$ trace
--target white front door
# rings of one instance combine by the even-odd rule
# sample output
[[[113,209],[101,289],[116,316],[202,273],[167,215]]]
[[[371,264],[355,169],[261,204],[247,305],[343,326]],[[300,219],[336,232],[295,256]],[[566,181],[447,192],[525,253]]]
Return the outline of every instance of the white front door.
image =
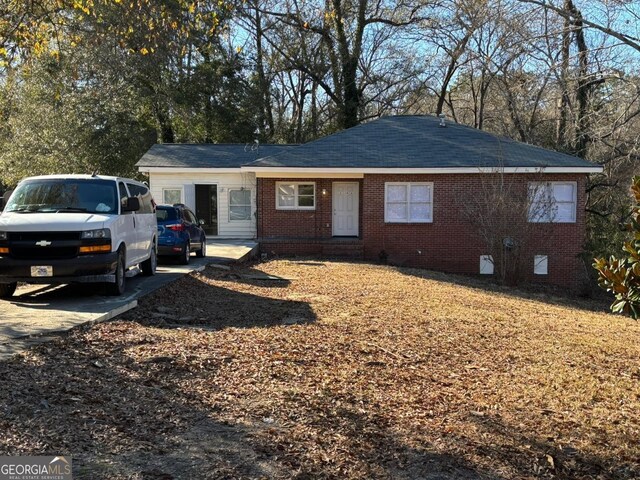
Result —
[[[333,236],[358,236],[359,210],[359,183],[351,183],[335,182],[333,185],[333,193],[332,197],[333,209]]]

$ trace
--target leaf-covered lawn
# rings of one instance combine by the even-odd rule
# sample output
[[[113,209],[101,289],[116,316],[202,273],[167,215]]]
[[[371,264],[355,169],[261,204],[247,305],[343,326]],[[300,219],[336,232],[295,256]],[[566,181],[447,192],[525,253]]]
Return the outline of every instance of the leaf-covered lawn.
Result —
[[[419,270],[335,262],[277,260],[232,272],[212,268],[184,279],[142,300],[139,307],[115,321],[80,330],[0,365],[0,454],[71,453],[77,478],[98,479],[245,478],[399,478],[453,479],[590,478],[632,479],[640,477],[640,324],[597,311],[599,305],[495,288],[478,281]]]

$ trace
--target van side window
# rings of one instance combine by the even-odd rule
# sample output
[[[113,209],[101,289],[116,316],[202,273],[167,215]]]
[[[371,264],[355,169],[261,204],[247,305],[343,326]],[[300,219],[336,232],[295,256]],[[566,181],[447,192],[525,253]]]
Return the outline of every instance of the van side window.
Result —
[[[128,189],[132,196],[138,197],[140,204],[140,209],[138,213],[149,214],[154,213],[154,209],[153,200],[150,192],[147,187],[131,183],[127,183]]]
[[[125,206],[126,206],[126,202],[129,195],[123,182],[119,182],[118,184],[119,190],[119,196],[121,208]]]

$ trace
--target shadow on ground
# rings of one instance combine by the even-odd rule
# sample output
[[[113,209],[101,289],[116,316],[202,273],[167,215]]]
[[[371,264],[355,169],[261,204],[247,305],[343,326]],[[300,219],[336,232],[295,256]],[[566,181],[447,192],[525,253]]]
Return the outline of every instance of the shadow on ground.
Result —
[[[486,292],[491,292],[515,298],[572,308],[577,308],[598,313],[607,313],[610,300],[608,296],[599,294],[593,298],[581,297],[557,286],[529,284],[516,287],[501,285],[488,279],[483,279],[475,277],[434,271],[423,269],[403,267],[388,266],[403,274],[469,288]]]
[[[5,433],[0,441],[0,455],[67,455],[73,458],[74,478],[97,480],[139,479],[146,480],[245,478],[290,478],[303,479],[331,477],[331,461],[320,456],[315,460],[304,452],[310,445],[297,443],[295,437],[285,443],[272,443],[268,432],[275,427],[258,418],[240,425],[225,418],[223,405],[217,406],[200,401],[209,392],[190,390],[187,385],[215,378],[222,359],[215,359],[204,368],[191,358],[158,356],[137,363],[127,350],[143,345],[151,347],[155,342],[154,331],[127,322],[116,322],[99,326],[86,334],[77,333],[54,344],[36,348],[37,360],[28,362],[20,359],[0,363],[0,376],[8,387],[0,390],[0,427]],[[329,412],[309,411],[323,420],[322,437],[317,439],[317,449],[330,449],[332,427],[347,427],[350,455],[358,459],[359,470],[344,473],[343,478],[432,479],[496,479],[501,478],[478,470],[453,456],[428,452],[428,445],[420,451],[409,448],[396,439],[388,425],[355,413],[353,409],[343,408]],[[224,388],[209,380],[210,389]],[[251,409],[247,404],[247,415],[251,418]]]
[[[0,442],[0,452],[9,455],[43,454],[58,455],[63,452],[73,458],[74,478],[87,479],[259,478],[278,476],[277,466],[263,465],[247,438],[248,433],[245,429],[215,420],[215,412],[193,400],[182,388],[180,378],[190,375],[188,368],[174,364],[168,367],[164,362],[137,363],[124,352],[132,344],[126,341],[101,339],[99,347],[77,335],[53,346],[39,348],[40,362],[30,363],[17,360],[0,363],[0,376],[11,386],[0,391],[0,402],[3,406],[0,424],[5,434]],[[150,338],[135,339],[133,345],[154,341]]]
[[[633,465],[613,455],[607,458],[592,455],[582,451],[566,441],[562,441],[552,437],[545,438],[542,433],[538,436],[533,436],[522,428],[506,423],[498,416],[489,415],[477,416],[472,415],[469,419],[471,423],[475,424],[481,434],[489,435],[496,440],[492,447],[492,454],[498,464],[503,459],[510,459],[509,468],[516,472],[518,478],[525,478],[533,474],[544,478],[549,477],[568,480],[575,479],[600,479],[607,480],[640,478],[640,469],[637,463]],[[634,441],[629,437],[630,442]]]
[[[275,288],[280,289],[288,286],[289,282],[285,279],[259,279],[265,274],[257,270],[244,270],[239,273],[235,270],[230,272],[217,273],[216,284],[211,283],[207,276],[199,274],[182,278],[166,288],[141,299],[138,309],[128,312],[121,317],[126,320],[133,320],[142,324],[168,328],[185,327],[200,327],[215,330],[231,327],[238,328],[267,327],[281,325],[308,324],[317,321],[315,313],[307,302],[269,297],[268,292],[261,294],[239,291],[233,286],[239,284],[258,287],[260,291]],[[173,301],[167,301],[167,296],[174,296]],[[230,288],[226,288],[221,285],[228,284]]]
[[[316,317],[308,302],[275,298],[282,289],[269,280],[217,277],[214,285],[207,276],[197,274],[185,278],[142,300],[144,307],[124,315],[124,320],[76,330],[52,343],[33,348],[27,356],[0,363],[0,432],[0,454],[67,454],[74,459],[74,479],[149,480],[243,478],[357,478],[453,480],[520,478],[635,478],[635,472],[620,466],[614,473],[605,466],[618,464],[614,458],[596,459],[533,437],[493,418],[468,419],[491,439],[479,442],[477,438],[453,438],[440,430],[417,432],[424,441],[407,444],[375,404],[360,406],[355,396],[335,394],[327,385],[308,391],[299,391],[268,419],[259,409],[264,383],[276,377],[275,360],[262,363],[259,348],[244,358],[263,375],[241,385],[243,392],[226,383],[221,372],[235,358],[234,343],[224,344],[229,356],[216,355],[225,332],[175,332],[164,329],[188,326],[211,329],[268,327],[284,338],[290,331],[281,326],[291,319],[302,319],[301,323],[313,323]],[[305,416],[312,429],[304,429],[287,420],[290,410]],[[245,362],[237,371],[225,370],[230,382],[247,366]],[[344,463],[337,472],[333,460],[346,457],[353,461]],[[291,327],[304,333],[327,326]],[[432,443],[443,438],[451,448],[437,448]],[[296,392],[296,378],[284,385]],[[232,285],[255,289],[250,292],[234,290]],[[158,310],[158,295],[169,308]],[[551,470],[547,455],[559,463]],[[521,445],[530,445],[525,455]],[[310,352],[317,354],[315,343]]]
[[[584,297],[562,288],[550,285],[538,284],[526,284],[515,287],[501,285],[488,278],[480,278],[476,276],[449,273],[432,270],[358,260],[351,260],[347,258],[339,258],[316,256],[306,256],[304,257],[281,257],[282,260],[288,260],[303,265],[320,266],[327,262],[336,262],[356,265],[369,265],[390,268],[405,275],[456,285],[488,292],[493,292],[512,297],[573,308],[577,308],[598,313],[609,313],[609,306],[613,299],[610,295],[603,291],[596,290],[592,298]]]

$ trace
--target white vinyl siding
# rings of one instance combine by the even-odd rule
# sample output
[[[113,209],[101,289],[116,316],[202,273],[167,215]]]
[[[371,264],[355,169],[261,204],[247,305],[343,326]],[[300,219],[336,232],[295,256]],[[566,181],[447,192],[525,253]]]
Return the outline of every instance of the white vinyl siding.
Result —
[[[315,183],[309,182],[276,182],[276,209],[281,210],[315,210]]]
[[[181,189],[183,193],[183,203],[196,213],[195,196],[195,185],[217,185],[218,215],[218,238],[239,238],[250,239],[256,237],[256,182],[255,175],[251,173],[204,173],[190,173],[186,169],[184,173],[162,173],[150,172],[149,177],[150,189],[157,203],[163,203],[163,189]],[[251,213],[250,218],[246,220],[230,220],[230,190],[241,190],[250,191]]]
[[[529,184],[529,196],[530,202],[528,218],[529,222],[540,223],[574,223],[576,219],[577,193],[577,182],[550,182],[546,183],[538,182],[533,182]]]
[[[433,219],[433,183],[418,182],[387,182],[385,185],[385,223],[430,223]]]

